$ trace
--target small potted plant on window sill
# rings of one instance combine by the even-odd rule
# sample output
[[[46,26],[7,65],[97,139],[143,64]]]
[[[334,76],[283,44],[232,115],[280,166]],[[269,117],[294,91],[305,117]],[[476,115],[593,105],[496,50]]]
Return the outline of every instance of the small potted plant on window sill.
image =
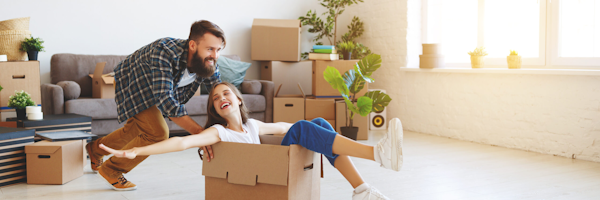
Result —
[[[25,120],[27,118],[26,113],[26,107],[29,106],[34,106],[35,102],[33,101],[28,93],[24,91],[19,92],[15,91],[15,94],[10,96],[9,98],[8,107],[13,108],[16,110],[17,114],[17,119],[21,120]]]
[[[39,38],[35,38],[31,37],[32,38],[26,39],[21,43],[21,51],[24,51],[28,53],[28,57],[30,61],[34,61],[37,60],[38,52],[43,51],[44,51],[44,46],[42,45],[44,42],[43,40]]]
[[[472,68],[483,68],[485,65],[484,60],[484,56],[488,55],[489,54],[485,51],[485,47],[478,47],[473,51],[468,53],[471,57],[471,62]]]
[[[386,93],[379,91],[373,91],[367,92],[364,96],[357,98],[356,95],[358,93],[364,88],[365,84],[374,82],[374,79],[370,77],[372,73],[378,69],[381,65],[381,56],[376,54],[370,54],[359,61],[354,68],[346,72],[342,76],[336,68],[328,66],[323,74],[324,78],[332,87],[340,92],[345,102],[347,107],[350,112],[350,116],[346,116],[346,125],[340,127],[342,134],[343,135],[354,140],[357,140],[358,127],[353,127],[353,119],[355,114],[359,114],[366,117],[369,113],[383,111],[392,99]]]
[[[522,59],[521,61],[521,56],[520,56],[517,54],[519,53],[514,50],[510,50],[510,53],[508,57],[507,55],[507,61],[509,70],[510,69],[520,69],[521,67]]]

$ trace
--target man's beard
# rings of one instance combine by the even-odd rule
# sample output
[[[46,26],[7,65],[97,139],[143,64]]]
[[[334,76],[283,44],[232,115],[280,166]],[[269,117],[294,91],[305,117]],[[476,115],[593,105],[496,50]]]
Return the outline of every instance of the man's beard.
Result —
[[[193,58],[192,59],[190,64],[189,62],[189,67],[193,73],[196,73],[196,75],[202,77],[206,78],[211,76],[213,75],[215,70],[216,60],[210,57],[207,57],[203,60],[198,54],[194,54]],[[210,65],[206,65],[205,63],[211,60],[212,60],[214,64]]]

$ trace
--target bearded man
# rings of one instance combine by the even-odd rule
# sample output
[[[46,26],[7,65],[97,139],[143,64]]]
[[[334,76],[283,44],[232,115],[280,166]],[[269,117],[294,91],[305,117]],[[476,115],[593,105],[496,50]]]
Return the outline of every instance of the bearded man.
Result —
[[[162,38],[141,48],[126,58],[115,67],[115,87],[118,118],[119,123],[126,121],[125,126],[106,136],[87,144],[86,149],[90,157],[91,168],[115,190],[133,190],[138,187],[124,178],[123,174],[130,171],[148,156],[143,156],[133,159],[112,157],[103,163],[103,156],[110,154],[99,148],[97,144],[103,144],[114,149],[130,149],[136,147],[146,146],[167,139],[170,133],[164,117],[168,117],[175,123],[190,133],[195,134],[202,132],[204,128],[188,116],[185,105],[202,84],[211,89],[212,85],[220,82],[220,75],[216,61],[226,44],[224,31],[215,24],[205,20],[192,23],[189,39]]]

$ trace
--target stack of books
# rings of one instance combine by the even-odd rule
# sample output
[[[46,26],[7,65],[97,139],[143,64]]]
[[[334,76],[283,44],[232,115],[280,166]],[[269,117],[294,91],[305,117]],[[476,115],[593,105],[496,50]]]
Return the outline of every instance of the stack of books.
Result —
[[[311,60],[339,60],[339,54],[338,56],[336,49],[335,51],[335,46],[329,45],[313,45],[313,52],[309,52],[308,59]]]

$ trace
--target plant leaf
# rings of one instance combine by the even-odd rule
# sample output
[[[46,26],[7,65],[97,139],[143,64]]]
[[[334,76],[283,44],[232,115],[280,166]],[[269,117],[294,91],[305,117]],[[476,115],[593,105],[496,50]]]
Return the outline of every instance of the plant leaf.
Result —
[[[367,96],[372,99],[372,111],[375,112],[379,112],[384,110],[387,105],[392,101],[391,97],[385,93],[380,91],[369,91],[371,92],[367,92],[364,96]]]
[[[377,54],[370,54],[360,60],[358,63],[363,74],[363,75],[367,76],[371,76],[372,73],[378,69],[381,65],[382,59],[381,61],[381,56]]]
[[[335,89],[339,91],[342,96],[348,96],[349,92],[348,88],[345,83],[344,85],[344,80],[341,76],[339,72],[336,68],[329,66],[327,66],[327,67],[323,74],[324,79]]]
[[[363,97],[358,98],[357,102],[358,112],[361,116],[366,116],[371,112],[372,108],[372,99],[366,96],[361,96]]]

